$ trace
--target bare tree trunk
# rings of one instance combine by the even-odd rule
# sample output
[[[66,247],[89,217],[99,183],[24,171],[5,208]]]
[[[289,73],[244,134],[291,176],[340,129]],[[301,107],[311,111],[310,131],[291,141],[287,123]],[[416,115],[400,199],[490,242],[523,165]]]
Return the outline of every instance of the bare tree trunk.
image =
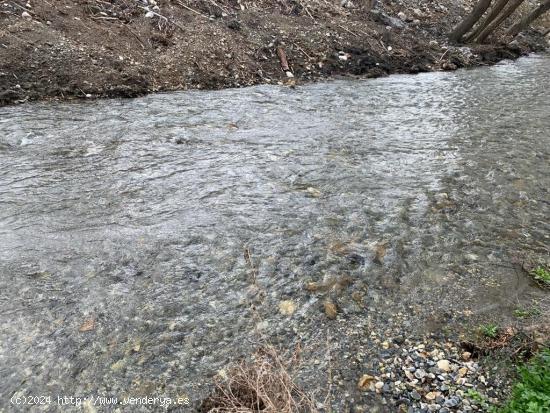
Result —
[[[513,38],[513,37],[517,36],[520,32],[524,30],[535,20],[550,9],[550,0],[545,0],[536,8],[532,12],[525,16],[518,22],[511,27],[510,28],[507,33],[509,35]]]
[[[483,21],[479,23],[475,30],[464,39],[468,42],[476,38],[485,28],[496,19],[504,7],[508,4],[510,0],[498,0],[496,4],[492,7],[488,15]]]
[[[449,39],[454,42],[460,42],[462,38],[475,24],[483,15],[490,5],[492,0],[479,0],[477,4],[474,7],[471,13],[460,23],[456,26],[449,36]]]
[[[494,32],[494,30],[498,28],[500,24],[510,16],[525,0],[512,0],[509,4],[509,6],[504,10],[502,14],[488,26],[476,37],[475,42],[482,43],[490,34]]]

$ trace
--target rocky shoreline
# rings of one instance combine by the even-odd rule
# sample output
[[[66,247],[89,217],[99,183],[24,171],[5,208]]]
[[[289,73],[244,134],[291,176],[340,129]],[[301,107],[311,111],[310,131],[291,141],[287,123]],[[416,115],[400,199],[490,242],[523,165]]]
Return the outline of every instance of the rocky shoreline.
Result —
[[[262,84],[293,84],[340,76],[377,77],[395,73],[415,73],[491,64],[544,49],[547,45],[541,34],[535,31],[519,38],[510,45],[497,44],[462,47],[448,44],[447,32],[468,11],[469,1],[455,2],[441,0],[435,3],[422,0],[380,2],[372,9],[366,4],[354,4],[350,0],[339,5],[324,2],[292,3],[253,2],[240,4],[209,2],[145,2],[146,6],[130,2],[96,2],[92,0],[78,4],[64,0],[55,4],[4,2],[0,6],[0,105],[43,99],[59,99],[117,97],[133,97],[153,92],[193,89],[214,89]],[[281,50],[287,60],[288,70],[282,70],[280,58]]]

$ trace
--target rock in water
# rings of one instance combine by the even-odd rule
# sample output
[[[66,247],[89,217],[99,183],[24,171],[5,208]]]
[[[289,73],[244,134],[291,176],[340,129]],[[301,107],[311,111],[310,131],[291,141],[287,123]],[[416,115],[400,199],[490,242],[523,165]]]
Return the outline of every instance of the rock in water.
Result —
[[[280,313],[287,316],[291,315],[295,312],[296,308],[296,304],[291,300],[284,300],[279,303],[279,309]]]
[[[324,311],[326,315],[329,319],[335,319],[337,315],[337,307],[332,301],[328,300],[324,302]]]

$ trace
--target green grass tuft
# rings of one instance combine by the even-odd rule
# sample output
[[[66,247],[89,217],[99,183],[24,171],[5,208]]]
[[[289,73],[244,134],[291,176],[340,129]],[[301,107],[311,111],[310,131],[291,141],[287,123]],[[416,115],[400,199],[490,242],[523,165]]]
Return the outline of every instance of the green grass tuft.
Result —
[[[532,317],[539,316],[541,313],[540,309],[534,306],[528,309],[524,308],[518,308],[514,311],[514,315],[518,318],[527,318]]]
[[[532,274],[535,279],[536,280],[543,283],[544,284],[550,285],[550,271],[549,271],[545,268],[541,266],[539,266],[532,271]]]
[[[493,324],[488,324],[480,327],[481,332],[484,336],[489,338],[494,339],[498,336],[499,328],[497,325]]]

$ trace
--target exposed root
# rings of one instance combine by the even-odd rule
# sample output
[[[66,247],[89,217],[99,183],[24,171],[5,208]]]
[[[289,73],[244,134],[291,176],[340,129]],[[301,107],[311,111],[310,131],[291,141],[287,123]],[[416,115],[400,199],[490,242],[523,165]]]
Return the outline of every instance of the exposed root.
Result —
[[[544,324],[536,324],[526,328],[519,330],[512,327],[508,327],[500,330],[499,334],[494,338],[483,337],[477,340],[469,341],[464,341],[460,344],[465,350],[471,353],[474,358],[485,356],[496,353],[507,357],[511,359],[524,361],[529,359],[541,349],[548,345],[550,337],[550,325]]]

